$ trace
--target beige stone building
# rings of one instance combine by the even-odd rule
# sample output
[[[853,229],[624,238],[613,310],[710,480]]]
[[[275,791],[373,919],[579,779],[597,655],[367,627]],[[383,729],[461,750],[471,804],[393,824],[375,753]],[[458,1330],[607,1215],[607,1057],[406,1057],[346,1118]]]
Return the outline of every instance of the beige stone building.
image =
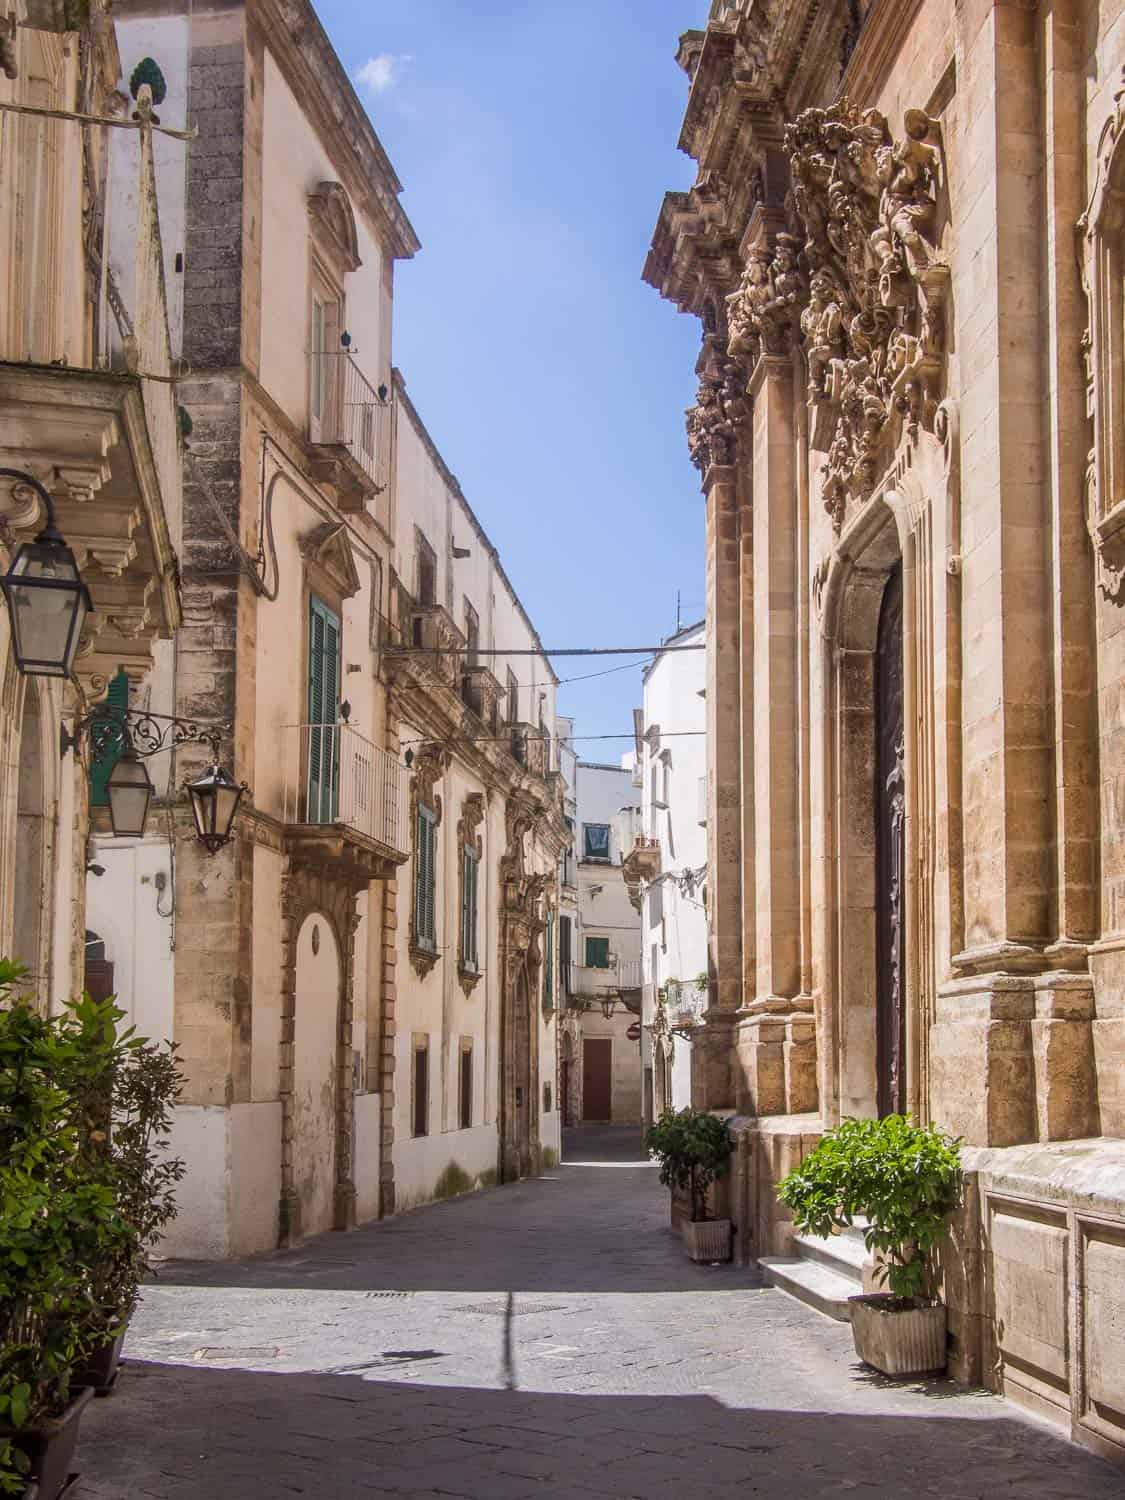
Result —
[[[390,716],[402,760],[411,760],[411,807],[415,841],[409,886],[401,879],[388,955],[394,961],[393,1053],[384,1069],[385,1124],[394,1134],[384,1179],[385,1212],[536,1173],[559,1159],[560,1100],[556,1071],[556,1019],[559,1007],[560,855],[569,842],[557,748],[556,677],[495,549],[431,439],[396,372],[394,387],[394,625],[383,667]]]
[[[118,0],[122,79],[155,65],[167,93],[161,110],[190,122],[193,139],[169,143],[156,164],[169,223],[165,246],[180,401],[191,424],[184,467],[184,626],[175,645],[130,700],[222,727],[222,753],[245,792],[231,844],[210,855],[197,841],[175,789],[205,764],[205,750],[189,741],[153,764],[160,805],[144,840],[100,842],[89,917],[122,1004],[143,1032],[175,1038],[187,1081],[173,1140],[189,1167],[165,1253],[217,1257],[270,1249],[482,1182],[531,1173],[555,1142],[554,1047],[544,1002],[543,947],[563,826],[549,760],[555,681],[492,548],[413,410],[391,362],[394,265],[418,249],[391,165],[308,0]],[[517,669],[542,692],[513,695],[495,675]],[[470,867],[474,932],[457,927]],[[530,651],[507,661],[494,648]]]
[[[707,506],[711,1008],[693,1056],[695,1102],[738,1113],[739,1150],[732,1191],[743,1254],[787,1256],[793,1237],[775,1202],[775,1183],[824,1129],[845,1115],[907,1110],[962,1134],[972,1175],[946,1283],[955,1372],[1000,1387],[1113,1457],[1125,1454],[1125,902],[1124,586],[1121,358],[1124,14],[1110,1],[880,0],[831,7],[812,0],[715,0],[704,28],[682,36],[678,58],[690,85],[680,144],[699,164],[693,188],[667,196],[644,275],[661,293],[702,321],[699,396],[687,427]]]
[[[154,174],[154,124],[140,101],[123,114],[117,35],[102,0],[74,8],[55,0],[14,0],[0,17],[0,468],[26,475],[44,487],[92,600],[70,676],[20,675],[14,655],[9,611],[0,608],[0,952],[23,961],[41,1004],[58,1006],[82,988],[85,965],[84,896],[90,826],[87,787],[90,741],[81,724],[118,670],[139,683],[179,621],[180,464]],[[44,500],[24,479],[0,478],[0,570],[6,573],[20,544],[30,542],[48,519]],[[120,279],[109,270],[108,163],[113,136],[130,139],[127,229],[129,253]]]

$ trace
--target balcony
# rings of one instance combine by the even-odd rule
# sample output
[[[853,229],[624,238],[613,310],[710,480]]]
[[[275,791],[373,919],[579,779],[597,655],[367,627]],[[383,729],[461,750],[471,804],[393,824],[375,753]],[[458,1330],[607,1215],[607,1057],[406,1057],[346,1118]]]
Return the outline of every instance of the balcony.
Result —
[[[310,442],[319,452],[318,479],[336,489],[341,510],[361,509],[366,502],[386,489],[389,476],[391,406],[386,387],[373,388],[350,353],[342,350],[314,350],[310,355]]]
[[[569,993],[573,1000],[587,1001],[596,1004],[606,998],[623,998],[626,992],[640,992],[643,983],[641,959],[627,960],[618,960],[609,967],[597,968],[576,964],[571,965]]]
[[[289,726],[284,732],[284,820],[289,851],[353,866],[358,874],[370,879],[390,877],[409,854],[408,772],[400,762],[345,724]]]
[[[650,882],[660,875],[662,866],[662,854],[659,839],[636,835],[632,846],[622,859],[622,866],[626,890],[631,903],[636,910],[640,911],[642,882]]]
[[[465,637],[445,608],[436,604],[415,606],[410,615],[410,647],[426,653],[423,664],[455,691],[460,681],[464,660]]]
[[[504,690],[496,677],[488,667],[470,663],[462,668],[462,700],[483,723],[495,731],[498,724],[499,705]]]
[[[538,726],[528,723],[518,722],[509,724],[511,739],[511,752],[514,759],[534,776],[545,777],[550,769],[550,739]]]

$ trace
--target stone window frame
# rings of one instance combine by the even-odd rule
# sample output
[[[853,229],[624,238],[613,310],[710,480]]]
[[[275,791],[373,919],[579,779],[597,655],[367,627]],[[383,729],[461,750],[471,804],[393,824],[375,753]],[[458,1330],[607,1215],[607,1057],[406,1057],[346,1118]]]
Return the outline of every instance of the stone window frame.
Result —
[[[1087,522],[1096,555],[1099,586],[1107,599],[1125,603],[1125,87],[1116,94],[1114,111],[1104,124],[1098,146],[1094,186],[1086,210],[1078,221],[1083,279],[1090,318],[1082,340],[1086,367],[1087,411],[1092,424],[1093,443],[1087,458]]]
[[[347,330],[347,277],[361,267],[356,220],[348,194],[340,182],[321,181],[309,196],[307,203],[309,226],[309,267],[307,321],[307,347],[309,352],[308,399],[308,429],[311,442],[330,440],[333,434],[314,431],[313,399],[314,303],[318,282],[326,292],[325,304],[336,303],[339,336]],[[343,390],[344,348],[341,344],[339,367],[335,380],[335,409],[339,414]]]
[[[485,816],[484,793],[474,792],[465,796],[457,831],[459,914],[458,957],[458,978],[466,997],[470,997],[484,973],[484,966],[481,962],[480,915],[481,874],[484,867],[483,838],[479,830]],[[465,886],[467,871],[467,855],[475,859],[477,868],[475,954],[475,962],[470,962],[466,956],[467,944]]]
[[[441,889],[439,873],[441,867],[440,844],[437,835],[442,823],[443,801],[436,788],[448,768],[451,758],[450,752],[433,742],[421,745],[414,759],[410,788],[410,825],[412,845],[412,869],[409,932],[409,951],[412,966],[419,978],[425,978],[441,958],[440,925],[442,913],[439,900]],[[434,935],[432,944],[423,940],[418,930],[417,891],[418,829],[420,808],[430,813],[434,835]]]
[[[421,1139],[430,1136],[430,1107],[431,1085],[429,1065],[431,1048],[429,1032],[413,1032],[411,1040],[410,1129],[411,1139]],[[425,1097],[419,1100],[419,1056],[426,1058],[422,1068],[424,1076]],[[418,1129],[420,1103],[422,1114],[422,1129]]]

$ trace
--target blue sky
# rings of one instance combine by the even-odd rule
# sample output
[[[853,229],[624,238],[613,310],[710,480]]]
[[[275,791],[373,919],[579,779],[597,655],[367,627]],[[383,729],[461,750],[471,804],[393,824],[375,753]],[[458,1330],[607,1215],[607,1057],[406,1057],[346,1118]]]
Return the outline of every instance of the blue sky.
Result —
[[[684,441],[682,413],[693,397],[699,330],[639,279],[664,190],[689,186],[695,165],[675,149],[687,88],[673,57],[680,32],[706,20],[704,0],[320,0],[320,14],[404,185],[403,203],[423,243],[417,258],[396,268],[395,358],[419,411],[491,538],[545,645],[626,645],[655,643],[675,629],[677,589],[683,596],[685,621],[703,615],[703,504]],[[641,690],[639,668],[565,686],[559,700],[587,735],[627,730]],[[562,678],[620,665],[604,659],[554,662]],[[627,744],[580,744],[585,758],[613,759]]]

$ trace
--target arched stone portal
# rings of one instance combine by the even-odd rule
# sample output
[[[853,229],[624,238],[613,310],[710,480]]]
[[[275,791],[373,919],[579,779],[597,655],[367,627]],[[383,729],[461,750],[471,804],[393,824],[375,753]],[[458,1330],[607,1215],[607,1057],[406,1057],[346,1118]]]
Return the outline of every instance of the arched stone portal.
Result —
[[[333,1228],[337,1166],[338,1090],[337,1063],[341,975],[339,950],[331,923],[323,914],[314,912],[305,918],[297,937],[292,1110],[292,1188],[299,1202],[301,1227],[304,1234],[314,1234]]]

